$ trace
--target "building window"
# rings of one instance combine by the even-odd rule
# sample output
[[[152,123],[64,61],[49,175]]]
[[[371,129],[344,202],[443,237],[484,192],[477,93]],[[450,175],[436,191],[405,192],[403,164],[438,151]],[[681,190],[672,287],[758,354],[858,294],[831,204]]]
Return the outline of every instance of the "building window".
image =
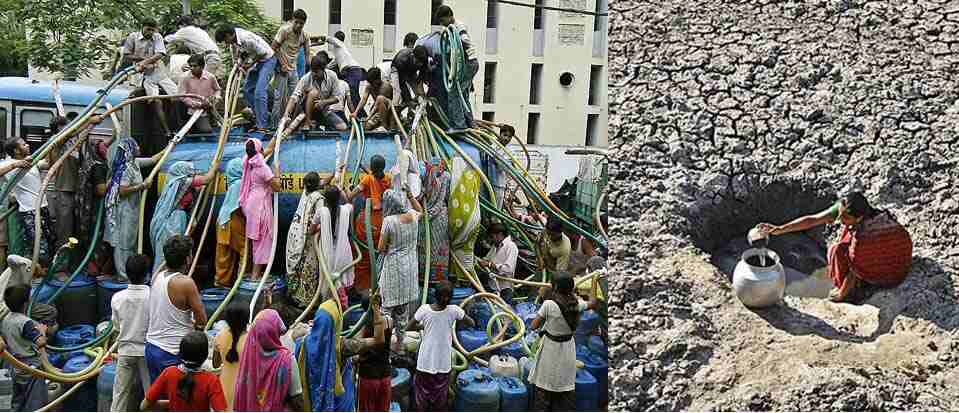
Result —
[[[288,21],[292,19],[292,15],[294,10],[294,0],[282,0],[282,21]]]
[[[588,105],[599,105],[601,98],[600,94],[601,90],[603,71],[603,66],[593,65],[591,67],[589,90]]]
[[[541,90],[542,80],[543,64],[532,64],[531,69],[530,94],[529,103],[533,105],[539,105],[541,100]]]
[[[585,146],[595,146],[596,138],[597,131],[596,131],[599,115],[597,114],[590,114],[587,116],[586,129],[586,135]]]
[[[542,30],[544,25],[544,11],[542,8],[544,5],[544,0],[535,0],[534,17],[534,30]]]
[[[7,110],[0,107],[0,139],[7,139]]]
[[[482,119],[485,121],[490,122],[494,122],[495,117],[495,113],[493,112],[483,112],[482,115]]]
[[[329,24],[333,25],[337,25],[341,24],[342,13],[341,0],[330,0],[329,7]]]
[[[538,140],[538,133],[540,117],[540,113],[528,113],[527,138],[527,144],[536,144]]]
[[[396,25],[397,4],[397,0],[385,0],[384,17],[384,25]]]
[[[499,2],[497,1],[487,1],[487,28],[498,28]]]
[[[483,103],[490,104],[494,103],[495,99],[495,88],[496,70],[497,62],[485,62],[484,79],[484,90]]]

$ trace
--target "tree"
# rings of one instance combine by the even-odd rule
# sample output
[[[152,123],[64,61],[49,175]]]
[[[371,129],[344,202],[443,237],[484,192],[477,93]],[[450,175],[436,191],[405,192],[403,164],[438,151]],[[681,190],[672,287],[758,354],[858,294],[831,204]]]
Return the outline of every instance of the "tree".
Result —
[[[155,0],[148,2],[132,0],[0,0],[0,5],[7,2],[21,2],[23,6],[19,15],[26,29],[26,37],[15,50],[28,57],[31,65],[47,71],[63,73],[65,79],[75,79],[108,66],[119,43],[127,33],[140,29],[141,22],[147,17],[155,17],[160,23],[162,31],[170,32],[176,29],[175,22],[182,12],[182,0]],[[271,40],[278,27],[278,23],[265,16],[253,0],[192,0],[191,7],[195,15],[209,24],[208,31],[227,22],[246,28]]]
[[[0,0],[0,26],[4,27],[4,31],[0,31],[0,76],[25,76],[27,71],[27,59],[22,49],[26,40],[25,27],[20,20],[20,11],[23,7],[23,0]]]

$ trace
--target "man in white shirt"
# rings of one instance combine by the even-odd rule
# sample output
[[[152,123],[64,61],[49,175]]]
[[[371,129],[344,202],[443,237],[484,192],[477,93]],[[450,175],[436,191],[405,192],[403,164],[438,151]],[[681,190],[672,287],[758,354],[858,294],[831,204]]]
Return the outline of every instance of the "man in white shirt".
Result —
[[[161,59],[166,56],[167,52],[163,38],[158,32],[159,24],[153,19],[145,19],[141,31],[130,33],[123,44],[123,57],[125,62],[135,64],[137,72],[143,73],[141,86],[130,93],[130,97],[140,96],[144,94],[148,96],[158,96],[161,87],[167,95],[178,94],[177,86],[168,76],[161,63]],[[171,135],[162,103],[158,99],[153,105],[165,135]]]
[[[247,72],[246,83],[244,87],[244,95],[248,106],[252,108],[255,114],[257,131],[263,133],[267,131],[270,115],[268,111],[268,98],[267,94],[277,65],[277,59],[271,45],[258,35],[249,31],[230,25],[223,25],[216,31],[215,38],[216,42],[228,44],[232,49],[235,62],[243,61],[242,66]]]
[[[114,294],[111,300],[111,319],[115,328],[119,330],[117,360],[111,411],[135,411],[146,392],[150,383],[150,379],[145,358],[145,341],[149,322],[147,309],[150,293],[150,287],[143,284],[147,273],[151,268],[150,261],[147,256],[141,254],[129,257],[125,264],[129,284],[127,288]],[[142,389],[143,393],[138,393]]]
[[[48,169],[48,162],[44,161],[39,162],[37,166],[30,167],[31,163],[28,159],[30,152],[30,146],[21,138],[8,138],[4,145],[4,150],[9,159],[0,164],[0,171],[4,170],[8,172],[14,169],[29,168],[22,178],[13,189],[13,193],[19,205],[18,216],[18,222],[23,230],[23,247],[25,251],[20,252],[27,256],[26,250],[32,251],[34,243],[36,210],[40,211],[41,227],[39,255],[46,261],[50,261],[51,248],[55,248],[55,238],[53,230],[55,223],[47,208],[47,202],[45,198],[42,204],[38,205],[39,196],[42,184],[40,168]]]
[[[491,275],[489,283],[492,291],[496,291],[507,304],[512,305],[513,291],[513,286],[511,282],[499,279],[495,275],[510,278],[514,278],[518,253],[518,248],[511,238],[508,234],[503,224],[497,222],[490,225],[486,231],[494,245],[485,258],[479,261],[480,267],[486,269]]]
[[[222,64],[220,56],[220,51],[216,43],[206,31],[196,26],[191,16],[182,16],[177,21],[178,31],[165,37],[166,42],[172,44],[179,44],[183,46],[188,50],[190,54],[199,54],[204,56],[205,60],[205,70],[218,77],[222,77]],[[182,67],[181,71],[188,71],[190,67]]]
[[[337,86],[339,80],[334,72],[326,68],[329,62],[325,55],[321,53],[313,57],[310,64],[311,70],[299,80],[296,88],[290,98],[284,112],[284,118],[289,119],[297,106],[301,106],[307,116],[303,128],[312,127],[312,121],[314,117],[318,117],[325,127],[341,131],[347,130],[347,124],[333,112],[330,108],[342,99]]]
[[[335,64],[339,69],[338,76],[349,84],[350,88],[350,110],[355,110],[360,98],[359,85],[364,79],[365,75],[365,71],[352,54],[345,44],[345,34],[341,31],[334,33],[334,37],[320,36],[320,41],[327,43],[329,52],[333,55],[334,61],[329,64]]]
[[[349,85],[343,80],[338,80],[336,86],[336,95],[339,99],[338,102],[330,106],[330,110],[344,121],[347,121],[345,110],[347,106],[346,102],[349,97]]]

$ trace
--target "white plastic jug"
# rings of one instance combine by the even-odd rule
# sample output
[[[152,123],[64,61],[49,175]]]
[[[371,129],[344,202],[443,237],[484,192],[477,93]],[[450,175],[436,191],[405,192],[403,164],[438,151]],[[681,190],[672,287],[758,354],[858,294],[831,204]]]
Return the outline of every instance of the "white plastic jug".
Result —
[[[513,377],[520,378],[521,373],[518,361],[514,358],[510,356],[505,356],[495,355],[490,358],[489,366],[493,377]]]
[[[406,331],[403,342],[404,348],[408,353],[416,353],[418,350],[420,344],[421,338],[420,332],[412,331]]]

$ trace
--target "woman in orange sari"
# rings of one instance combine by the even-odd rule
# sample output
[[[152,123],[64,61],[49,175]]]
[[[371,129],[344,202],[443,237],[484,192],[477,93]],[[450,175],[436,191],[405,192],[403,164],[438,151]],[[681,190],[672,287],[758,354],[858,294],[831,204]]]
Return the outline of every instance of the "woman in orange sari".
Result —
[[[373,155],[370,161],[371,174],[363,175],[358,185],[353,190],[346,193],[346,199],[349,203],[356,195],[361,193],[367,199],[372,200],[372,212],[370,220],[374,248],[378,244],[383,220],[381,198],[384,192],[391,187],[391,178],[389,174],[384,173],[385,167],[385,159],[379,155]],[[368,249],[361,249],[362,258],[354,267],[355,278],[353,288],[364,295],[368,294],[371,284],[371,264]],[[359,213],[354,223],[354,230],[356,235],[365,245],[366,241],[366,224],[365,207],[359,207]]]

